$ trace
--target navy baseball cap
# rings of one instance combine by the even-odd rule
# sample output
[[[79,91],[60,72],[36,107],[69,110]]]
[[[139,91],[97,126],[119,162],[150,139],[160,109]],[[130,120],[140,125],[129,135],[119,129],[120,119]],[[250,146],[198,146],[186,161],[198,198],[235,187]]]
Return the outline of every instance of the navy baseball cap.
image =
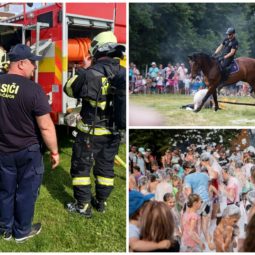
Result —
[[[136,213],[139,208],[141,208],[143,204],[147,201],[151,200],[152,197],[154,197],[154,194],[143,195],[143,194],[135,190],[131,190],[129,193],[129,217],[133,216]]]
[[[9,59],[12,63],[13,62],[21,60],[28,59],[32,61],[38,61],[42,59],[43,58],[42,56],[38,56],[34,54],[31,52],[31,48],[26,45],[22,44],[18,44],[12,48],[8,54]]]

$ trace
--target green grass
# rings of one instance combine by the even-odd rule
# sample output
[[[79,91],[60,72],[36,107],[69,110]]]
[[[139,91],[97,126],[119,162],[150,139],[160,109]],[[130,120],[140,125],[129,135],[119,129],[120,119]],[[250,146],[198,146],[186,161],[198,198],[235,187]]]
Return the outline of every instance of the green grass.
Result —
[[[168,126],[255,126],[255,106],[244,106],[240,105],[224,104],[224,109],[219,111],[215,112],[211,109],[203,109],[199,112],[195,113],[191,111],[180,109],[182,105],[190,104],[194,101],[192,96],[178,95],[173,95],[167,94],[159,95],[130,95],[130,105],[133,104],[148,107],[155,110],[163,117],[164,121],[163,125]],[[228,100],[232,100],[236,99],[238,103],[239,102],[248,103],[255,103],[255,99],[251,97],[238,97],[234,98],[232,97]],[[221,100],[222,96],[218,99]]]
[[[123,167],[115,165],[115,187],[110,197],[107,202],[107,209],[104,214],[93,211],[93,215],[92,219],[87,219],[75,213],[69,213],[66,209],[66,203],[73,201],[72,194],[71,178],[69,173],[73,139],[63,133],[58,135],[61,148],[61,163],[55,171],[51,171],[49,163],[49,156],[45,154],[45,171],[43,183],[40,190],[40,194],[36,204],[34,222],[42,222],[42,232],[37,236],[21,244],[16,244],[15,240],[8,241],[0,240],[0,251],[3,252],[126,252],[126,171]],[[120,157],[125,161],[126,149],[125,144],[121,144],[119,152]]]

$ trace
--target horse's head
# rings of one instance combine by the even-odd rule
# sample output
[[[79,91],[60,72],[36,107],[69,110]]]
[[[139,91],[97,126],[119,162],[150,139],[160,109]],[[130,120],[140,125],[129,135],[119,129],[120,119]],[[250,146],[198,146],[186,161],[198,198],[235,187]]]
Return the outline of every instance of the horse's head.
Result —
[[[191,78],[193,79],[198,75],[200,74],[202,63],[201,64],[201,59],[200,54],[195,54],[188,56],[189,62],[191,69]]]

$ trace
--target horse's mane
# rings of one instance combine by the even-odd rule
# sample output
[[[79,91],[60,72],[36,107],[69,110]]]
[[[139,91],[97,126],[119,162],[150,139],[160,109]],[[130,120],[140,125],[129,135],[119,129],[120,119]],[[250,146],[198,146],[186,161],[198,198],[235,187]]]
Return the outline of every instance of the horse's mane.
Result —
[[[201,52],[197,53],[194,53],[193,55],[196,59],[197,57],[202,58],[207,60],[205,61],[211,61],[213,57],[212,57],[209,55],[205,53]]]
[[[207,63],[211,65],[214,61],[215,63],[216,58],[215,57],[211,57],[211,56],[207,54],[202,52],[197,52],[199,53],[194,53],[190,56],[188,57],[194,61],[198,61],[199,60],[205,62],[203,63]]]

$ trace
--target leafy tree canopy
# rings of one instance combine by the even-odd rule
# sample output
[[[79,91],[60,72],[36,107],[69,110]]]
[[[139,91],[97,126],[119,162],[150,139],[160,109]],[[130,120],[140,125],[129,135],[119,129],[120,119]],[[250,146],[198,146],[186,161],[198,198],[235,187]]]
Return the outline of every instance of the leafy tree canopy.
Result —
[[[190,53],[201,51],[210,54],[214,52],[216,47],[223,41],[227,27],[235,27],[237,38],[240,44],[237,56],[255,57],[255,51],[254,37],[255,33],[255,3],[130,3],[130,11],[129,9],[130,18],[129,22],[130,26],[130,62],[135,62],[139,68],[144,70],[146,65],[154,61],[165,65],[169,62],[174,64],[178,62],[187,62],[187,57]]]
[[[197,146],[212,144],[212,143],[221,144],[226,147],[230,146],[232,140],[240,134],[241,130],[239,129],[176,129],[140,129],[135,130],[130,130],[129,136],[130,138],[130,145],[135,145],[141,147],[149,148],[156,154],[161,154],[168,148],[172,149],[177,147],[185,151],[188,145],[194,144],[199,145]]]

